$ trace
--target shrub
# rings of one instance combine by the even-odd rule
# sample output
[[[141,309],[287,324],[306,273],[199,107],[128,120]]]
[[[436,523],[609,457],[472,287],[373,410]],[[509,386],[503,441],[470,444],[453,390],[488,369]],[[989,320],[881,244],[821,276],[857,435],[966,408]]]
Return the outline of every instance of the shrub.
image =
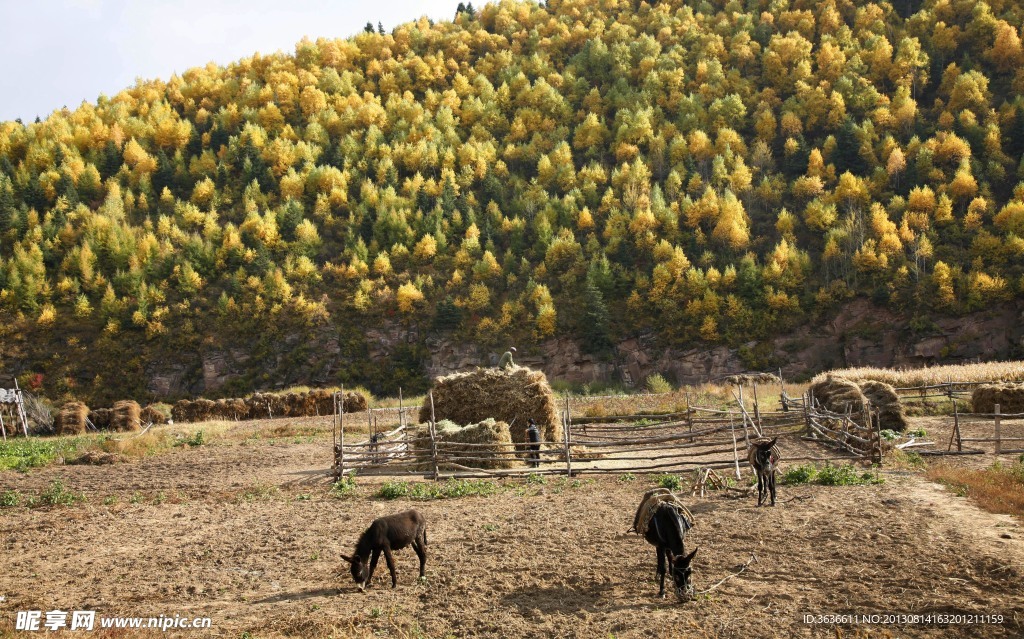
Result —
[[[409,492],[409,486],[407,482],[401,481],[386,481],[378,491],[377,496],[386,499],[395,499],[401,497],[407,496]]]
[[[54,480],[40,496],[42,503],[46,505],[63,505],[67,506],[72,505],[77,502],[86,500],[81,493],[76,493],[67,488],[61,480]]]
[[[20,502],[20,494],[13,490],[8,490],[0,494],[0,508],[9,508],[18,506]]]
[[[337,498],[347,498],[353,496],[356,486],[355,473],[351,473],[344,476],[339,480],[333,484],[330,490],[330,496]]]
[[[656,373],[649,376],[646,381],[646,388],[652,393],[667,393],[673,391],[671,384],[661,375]]]
[[[664,474],[657,477],[657,482],[659,487],[666,488],[674,492],[680,490],[682,487],[682,481],[680,477],[675,475]]]

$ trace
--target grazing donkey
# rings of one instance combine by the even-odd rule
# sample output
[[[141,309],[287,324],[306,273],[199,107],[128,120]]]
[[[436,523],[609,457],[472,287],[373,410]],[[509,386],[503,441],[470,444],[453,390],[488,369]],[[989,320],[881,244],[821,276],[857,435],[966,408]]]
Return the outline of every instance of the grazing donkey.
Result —
[[[426,520],[417,510],[408,510],[396,514],[375,519],[358,540],[352,557],[342,555],[342,559],[351,564],[351,575],[361,590],[365,590],[373,576],[380,554],[384,554],[391,578],[393,588],[397,587],[397,576],[392,551],[402,549],[411,544],[420,561],[420,578],[425,577],[426,549]]]
[[[645,494],[634,520],[634,530],[656,547],[658,561],[657,570],[660,586],[659,597],[665,597],[665,576],[667,571],[671,575],[677,597],[685,601],[693,595],[691,563],[697,551],[696,547],[689,555],[685,553],[684,542],[686,533],[693,525],[692,515],[676,496],[666,489],[654,489]]]
[[[775,507],[776,499],[775,476],[778,462],[782,456],[776,445],[777,438],[770,439],[760,438],[751,441],[748,451],[748,460],[756,474],[758,485],[758,507],[760,507],[770,492],[770,505]]]

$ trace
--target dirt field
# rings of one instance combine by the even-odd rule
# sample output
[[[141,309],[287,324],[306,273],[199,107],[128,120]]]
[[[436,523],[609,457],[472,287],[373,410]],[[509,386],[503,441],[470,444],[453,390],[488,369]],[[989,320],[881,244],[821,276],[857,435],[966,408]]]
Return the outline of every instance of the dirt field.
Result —
[[[383,479],[362,479],[353,497],[341,500],[328,495],[329,436],[223,442],[110,466],[59,466],[28,473],[0,472],[0,489],[36,495],[58,478],[88,501],[65,507],[0,509],[0,636],[12,633],[16,610],[95,610],[101,615],[212,617],[213,628],[192,633],[204,637],[445,637],[449,636],[552,637],[1011,637],[1024,635],[1024,529],[1011,518],[989,514],[910,472],[886,472],[884,485],[848,487],[780,486],[778,507],[756,509],[754,497],[739,499],[718,495],[688,501],[698,520],[687,541],[700,548],[695,561],[695,585],[699,591],[730,575],[754,553],[758,561],[705,596],[685,604],[656,598],[654,548],[627,532],[641,493],[652,485],[652,478],[547,479],[546,484],[506,481],[498,495],[418,502],[373,498]],[[339,560],[372,518],[414,505],[429,521],[427,581],[417,583],[415,555],[408,549],[398,553],[399,587],[390,590],[383,560],[369,592],[357,592]],[[803,616],[844,613],[1002,614],[1003,624],[909,624],[812,625]],[[135,637],[122,631],[97,631],[83,636]]]

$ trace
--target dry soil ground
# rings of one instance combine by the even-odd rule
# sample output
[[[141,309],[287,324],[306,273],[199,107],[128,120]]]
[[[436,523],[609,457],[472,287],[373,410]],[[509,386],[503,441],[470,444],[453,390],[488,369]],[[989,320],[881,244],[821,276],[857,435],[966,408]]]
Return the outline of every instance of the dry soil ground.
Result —
[[[654,548],[627,530],[642,492],[652,485],[652,478],[547,479],[546,484],[507,481],[498,495],[418,502],[374,498],[381,479],[363,479],[350,499],[331,498],[327,478],[330,436],[298,439],[228,441],[110,466],[57,466],[27,473],[0,472],[0,489],[39,494],[57,477],[88,500],[69,507],[0,509],[0,636],[11,634],[16,610],[95,610],[104,615],[211,616],[214,628],[193,633],[205,637],[533,636],[572,637],[1024,637],[1024,531],[1016,520],[979,511],[971,503],[909,472],[886,472],[883,485],[849,487],[781,486],[778,507],[756,509],[754,497],[738,499],[718,494],[689,501],[698,520],[687,541],[700,549],[695,560],[696,587],[702,590],[734,572],[754,554],[758,562],[705,596],[685,604],[655,597]],[[429,522],[427,580],[417,583],[415,555],[408,549],[397,554],[400,586],[390,590],[383,560],[371,589],[361,594],[352,585],[339,559],[372,518],[412,506],[422,510]],[[804,615],[926,613],[1002,615],[1002,624],[805,624]],[[96,631],[82,636],[136,636]]]

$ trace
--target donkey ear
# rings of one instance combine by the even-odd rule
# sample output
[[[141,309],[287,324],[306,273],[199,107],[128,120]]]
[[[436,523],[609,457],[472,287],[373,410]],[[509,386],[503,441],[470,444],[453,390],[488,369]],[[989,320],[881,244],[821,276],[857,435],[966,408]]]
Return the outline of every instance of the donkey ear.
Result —
[[[775,438],[774,438],[769,442],[768,447],[774,447],[777,441],[777,437]]]
[[[688,565],[692,560],[696,554],[698,549],[696,547],[691,553],[683,558],[683,562]]]
[[[345,555],[341,555],[341,559],[349,563],[353,563],[353,558]]]

